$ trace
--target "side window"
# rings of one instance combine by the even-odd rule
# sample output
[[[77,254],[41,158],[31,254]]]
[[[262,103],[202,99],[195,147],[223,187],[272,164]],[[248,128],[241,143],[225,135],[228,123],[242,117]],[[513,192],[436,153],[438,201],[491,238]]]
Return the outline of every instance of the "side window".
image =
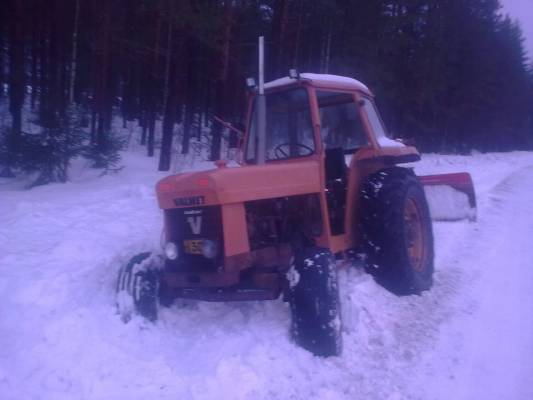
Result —
[[[331,92],[317,91],[317,98],[319,107],[321,123],[321,137],[326,149],[341,148],[344,150],[354,150],[368,144],[366,136],[352,95],[348,94]]]
[[[376,139],[382,138],[386,138],[387,136],[383,125],[373,101],[368,98],[361,101],[361,107],[364,112],[366,112],[369,122],[375,135]]]

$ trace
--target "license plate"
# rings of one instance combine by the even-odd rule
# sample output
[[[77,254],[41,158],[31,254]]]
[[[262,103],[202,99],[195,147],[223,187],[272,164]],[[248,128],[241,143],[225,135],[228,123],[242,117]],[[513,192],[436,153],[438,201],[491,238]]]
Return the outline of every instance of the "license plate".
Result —
[[[202,254],[202,240],[184,240],[184,249],[185,253],[194,254]]]

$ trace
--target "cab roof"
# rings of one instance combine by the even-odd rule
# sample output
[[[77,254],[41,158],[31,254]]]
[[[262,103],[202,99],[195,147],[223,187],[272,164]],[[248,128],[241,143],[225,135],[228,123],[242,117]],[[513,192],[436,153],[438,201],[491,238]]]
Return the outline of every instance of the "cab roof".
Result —
[[[298,78],[283,77],[264,84],[265,91],[266,90],[287,86],[297,85],[303,83],[307,83],[314,87],[324,89],[339,90],[360,91],[372,96],[372,93],[366,85],[356,79],[342,76],[327,74],[301,73]]]

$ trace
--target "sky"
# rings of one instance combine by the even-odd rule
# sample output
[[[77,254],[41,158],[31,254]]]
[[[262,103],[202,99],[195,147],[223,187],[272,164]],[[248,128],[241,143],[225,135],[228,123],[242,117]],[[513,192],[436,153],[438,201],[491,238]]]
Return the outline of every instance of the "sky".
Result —
[[[526,40],[525,47],[527,50],[531,61],[533,61],[533,0],[500,0],[503,6],[502,13],[508,13],[513,18],[517,19],[519,21]]]

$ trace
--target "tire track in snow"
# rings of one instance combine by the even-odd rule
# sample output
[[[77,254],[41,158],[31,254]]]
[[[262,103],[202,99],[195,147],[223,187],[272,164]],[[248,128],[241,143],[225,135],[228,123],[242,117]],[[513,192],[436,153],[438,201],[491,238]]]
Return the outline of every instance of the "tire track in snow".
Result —
[[[533,201],[533,166],[528,166],[512,173],[495,185],[487,196],[487,207],[480,216],[475,237],[467,241],[467,246],[462,245],[458,256],[464,269],[461,293],[454,301],[457,313],[448,324],[444,324],[437,348],[426,360],[426,369],[432,373],[434,383],[424,396],[428,399],[499,399],[528,400],[533,398],[533,390],[528,380],[533,373],[533,363],[530,356],[533,352],[533,315],[528,311],[533,301],[533,270],[530,265],[533,254],[529,241],[533,234],[533,219],[530,214]]]
[[[490,196],[493,203],[493,223],[485,232],[492,232],[492,241],[489,237],[480,250],[481,254],[480,260],[483,264],[478,283],[473,287],[472,292],[478,301],[479,308],[471,321],[471,331],[466,335],[465,358],[461,371],[464,383],[460,387],[458,399],[482,398],[489,399],[513,398],[515,400],[528,400],[533,398],[533,389],[529,381],[533,373],[533,315],[530,311],[533,300],[533,277],[531,239],[533,235],[533,219],[531,215],[531,206],[533,202],[533,165],[516,172],[497,186]]]

